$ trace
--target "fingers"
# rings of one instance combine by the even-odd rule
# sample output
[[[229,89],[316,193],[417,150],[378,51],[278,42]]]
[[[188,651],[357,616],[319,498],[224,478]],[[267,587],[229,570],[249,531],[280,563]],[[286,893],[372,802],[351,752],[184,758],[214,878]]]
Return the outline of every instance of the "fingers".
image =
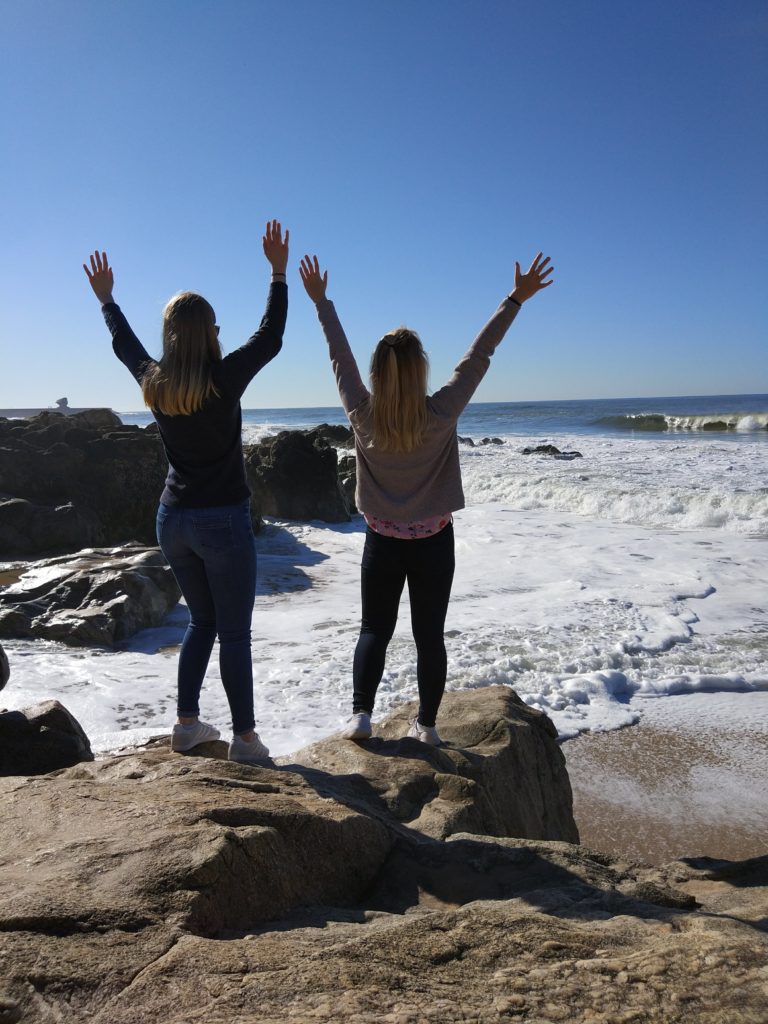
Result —
[[[88,277],[89,281],[92,281],[93,276],[90,271],[87,265],[85,263],[82,265],[85,272]]]

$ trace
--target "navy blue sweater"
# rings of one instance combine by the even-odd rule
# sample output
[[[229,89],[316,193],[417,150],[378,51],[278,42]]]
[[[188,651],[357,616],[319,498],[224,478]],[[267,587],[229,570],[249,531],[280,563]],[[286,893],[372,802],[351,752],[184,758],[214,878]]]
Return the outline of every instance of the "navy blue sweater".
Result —
[[[272,281],[265,313],[258,329],[245,345],[213,364],[212,380],[220,396],[212,395],[198,412],[187,415],[169,416],[153,410],[169,462],[169,469],[161,499],[164,504],[196,508],[230,505],[243,501],[251,494],[246,482],[241,439],[242,421],[240,399],[249,382],[281,349],[287,313],[287,286],[284,282]],[[108,303],[101,308],[111,334],[115,353],[140,384],[148,364],[153,362],[116,303]]]

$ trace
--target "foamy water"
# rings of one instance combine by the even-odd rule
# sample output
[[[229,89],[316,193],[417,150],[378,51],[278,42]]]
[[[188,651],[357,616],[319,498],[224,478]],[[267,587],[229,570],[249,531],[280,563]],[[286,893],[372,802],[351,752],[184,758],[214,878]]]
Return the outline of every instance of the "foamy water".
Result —
[[[749,711],[768,731],[768,472],[768,445],[703,434],[682,439],[600,433],[504,434],[494,425],[506,443],[460,450],[468,507],[456,515],[457,571],[447,624],[448,689],[462,689],[502,683],[513,686],[524,700],[550,714],[563,738],[585,730],[613,729],[637,722],[651,706],[682,714],[679,694],[698,693],[721,715],[724,700],[736,715],[743,693],[759,694]],[[352,655],[359,626],[359,563],[364,537],[361,519],[342,525],[271,523],[258,538],[258,594],[252,622],[257,726],[274,754],[287,753],[337,730],[350,712]],[[56,696],[80,719],[96,750],[108,750],[166,732],[174,716],[177,646],[183,634],[186,612],[180,605],[162,628],[142,633],[118,652],[70,649],[50,642],[3,641],[12,666],[12,680],[0,699],[11,709]],[[377,701],[378,716],[416,695],[415,658],[405,597]],[[228,712],[215,659],[209,668],[202,699],[203,716],[228,733]],[[523,445],[547,442],[584,454],[571,462],[520,453]],[[246,426],[246,440],[293,423],[275,418]]]

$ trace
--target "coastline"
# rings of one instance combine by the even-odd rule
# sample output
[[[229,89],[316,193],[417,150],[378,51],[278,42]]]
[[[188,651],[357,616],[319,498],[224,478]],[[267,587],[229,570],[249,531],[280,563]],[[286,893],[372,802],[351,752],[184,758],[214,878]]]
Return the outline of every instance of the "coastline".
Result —
[[[768,795],[764,784],[768,774],[768,730],[764,727],[768,708],[768,692],[729,695],[697,694],[643,701],[643,716],[637,725],[614,731],[583,733],[562,745],[574,795],[574,811],[583,845],[625,859],[659,865],[683,857],[709,857],[733,861],[768,854]]]

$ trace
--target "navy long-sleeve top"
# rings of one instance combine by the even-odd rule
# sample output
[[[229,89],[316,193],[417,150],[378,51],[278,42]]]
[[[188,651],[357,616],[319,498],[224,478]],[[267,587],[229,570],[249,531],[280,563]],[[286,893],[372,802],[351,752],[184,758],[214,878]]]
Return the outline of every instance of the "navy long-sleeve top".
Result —
[[[251,493],[246,482],[241,439],[242,423],[240,399],[249,382],[281,349],[287,314],[287,287],[284,282],[272,281],[265,313],[258,329],[244,345],[213,364],[212,379],[219,395],[211,395],[197,412],[186,415],[169,416],[153,409],[169,463],[169,469],[161,499],[164,504],[196,508],[231,505],[244,501]],[[148,366],[153,362],[117,304],[108,302],[101,309],[111,334],[114,352],[140,384]]]

